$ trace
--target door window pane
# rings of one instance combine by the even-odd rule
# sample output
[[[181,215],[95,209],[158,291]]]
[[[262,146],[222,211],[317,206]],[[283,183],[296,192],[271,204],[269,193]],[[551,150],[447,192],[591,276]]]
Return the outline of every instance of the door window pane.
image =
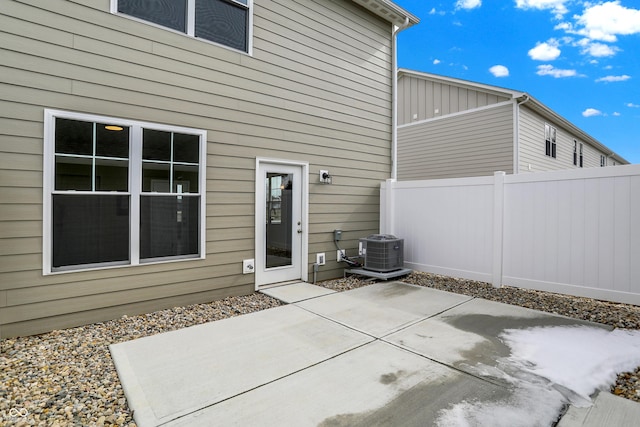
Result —
[[[129,257],[129,195],[77,195],[53,194],[53,248],[52,267],[59,267],[122,261],[127,261]]]
[[[118,11],[144,20],[148,21],[183,32],[186,32],[186,22],[187,0],[118,0]]]
[[[248,9],[229,1],[221,0],[196,0],[196,6],[195,17],[196,21],[195,36],[219,43],[240,50],[247,51],[247,35]]]
[[[266,206],[266,242],[265,253],[266,255],[265,264],[267,268],[284,266],[292,264],[292,201],[293,175],[284,173],[267,173],[265,184]]]
[[[140,231],[140,258],[144,259],[183,255],[199,255],[199,210],[200,196],[142,196],[141,200]]]

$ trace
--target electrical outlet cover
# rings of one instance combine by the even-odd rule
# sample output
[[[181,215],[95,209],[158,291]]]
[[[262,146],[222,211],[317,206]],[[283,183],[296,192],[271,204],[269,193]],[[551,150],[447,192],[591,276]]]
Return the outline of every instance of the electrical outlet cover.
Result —
[[[244,260],[243,261],[243,274],[250,274],[255,272],[254,261],[254,259],[246,259]]]
[[[325,265],[326,261],[326,258],[325,253],[318,253],[317,256],[316,263],[319,265]]]

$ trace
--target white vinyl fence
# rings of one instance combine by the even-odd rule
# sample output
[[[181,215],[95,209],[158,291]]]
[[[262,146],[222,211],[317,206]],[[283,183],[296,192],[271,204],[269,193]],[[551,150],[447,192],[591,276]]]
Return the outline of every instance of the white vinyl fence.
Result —
[[[416,270],[489,282],[496,286],[509,285],[640,305],[640,165],[620,166],[510,175],[499,172],[487,177],[397,182],[390,180],[381,184],[381,233],[392,234],[404,239],[405,266]]]

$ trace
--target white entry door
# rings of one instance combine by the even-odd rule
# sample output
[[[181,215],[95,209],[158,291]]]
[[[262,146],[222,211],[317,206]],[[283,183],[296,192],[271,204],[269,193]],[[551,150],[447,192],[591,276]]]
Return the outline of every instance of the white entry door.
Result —
[[[307,252],[306,195],[307,181],[305,177],[306,165],[258,160],[257,167],[256,200],[256,249],[255,272],[256,287],[286,281],[306,279],[307,267],[306,262]]]

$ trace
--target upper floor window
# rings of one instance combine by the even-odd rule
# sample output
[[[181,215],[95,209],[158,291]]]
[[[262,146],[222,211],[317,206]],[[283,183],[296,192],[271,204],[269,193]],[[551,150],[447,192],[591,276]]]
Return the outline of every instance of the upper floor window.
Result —
[[[161,260],[204,257],[204,168],[206,133],[199,130],[74,113],[47,110],[45,117],[44,220],[44,273],[119,265],[132,265]]]
[[[545,123],[545,154],[551,157],[556,158],[556,128]]]
[[[124,14],[165,27],[199,38],[214,42],[240,51],[249,52],[251,23],[252,0],[112,0],[112,11]]]
[[[573,164],[576,166],[583,167],[583,145],[582,143],[578,143],[577,140],[574,140],[573,157]]]
[[[583,168],[583,143],[580,143],[579,146],[579,167]]]
[[[603,167],[607,165],[607,161],[605,155],[600,155],[600,166]]]

